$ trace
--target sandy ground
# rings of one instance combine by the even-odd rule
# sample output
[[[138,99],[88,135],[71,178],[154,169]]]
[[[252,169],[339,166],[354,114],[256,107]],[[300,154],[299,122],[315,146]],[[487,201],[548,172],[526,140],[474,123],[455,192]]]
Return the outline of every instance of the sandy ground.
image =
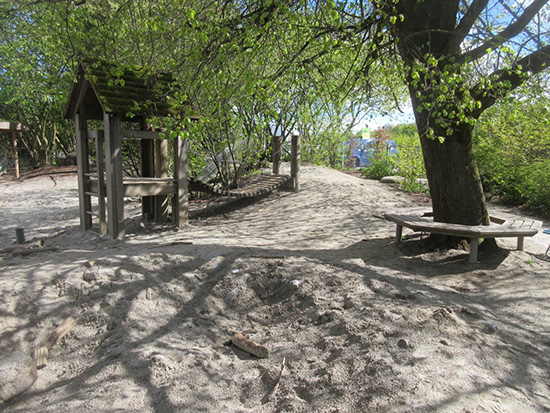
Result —
[[[13,244],[16,226],[24,228],[27,240],[43,239],[46,245],[60,249],[23,257],[0,253],[0,350],[3,357],[17,349],[28,352],[67,317],[74,317],[78,324],[51,351],[48,363],[32,387],[18,399],[0,406],[6,412],[118,411],[165,412],[550,412],[550,259],[543,257],[550,237],[541,233],[525,241],[525,251],[515,251],[515,240],[499,240],[503,252],[481,253],[477,264],[470,264],[465,250],[427,252],[424,241],[405,230],[408,240],[398,245],[394,244],[394,225],[376,217],[387,212],[423,212],[430,206],[386,185],[323,168],[303,166],[301,192],[278,191],[255,202],[236,202],[208,212],[196,204],[190,225],[182,229],[139,221],[139,202],[128,200],[126,207],[128,236],[121,242],[79,230],[76,174],[59,174],[53,171],[17,182],[0,180],[0,249]],[[269,358],[258,359],[228,343],[236,330],[269,349]],[[238,288],[239,293],[231,300],[228,294]]]

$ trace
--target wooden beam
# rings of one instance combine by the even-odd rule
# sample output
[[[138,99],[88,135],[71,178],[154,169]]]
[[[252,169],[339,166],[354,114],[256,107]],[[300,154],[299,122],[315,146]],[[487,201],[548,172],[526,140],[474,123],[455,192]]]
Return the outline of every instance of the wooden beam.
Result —
[[[301,140],[300,135],[293,135],[291,143],[291,178],[292,188],[294,192],[298,192],[300,189],[300,169],[301,147]]]
[[[100,235],[107,234],[106,214],[105,207],[105,171],[104,148],[104,130],[97,130],[96,148],[97,168],[98,199],[99,230]]]
[[[20,131],[24,129],[21,123],[4,122],[0,122],[0,131]]]
[[[79,201],[80,221],[81,230],[86,231],[92,227],[92,217],[86,212],[91,210],[91,197],[85,192],[88,192],[89,156],[87,141],[87,120],[84,107],[82,107],[79,113],[74,116],[74,120],[76,131],[76,149],[77,161]]]
[[[272,150],[273,174],[277,175],[281,175],[282,145],[282,136],[273,135],[272,142]]]
[[[140,138],[140,172],[142,177],[153,177],[155,172],[154,165],[154,144],[153,140],[149,139]],[[154,219],[155,214],[154,207],[154,198],[145,195],[142,199],[142,217],[148,221]],[[142,116],[139,121],[140,131],[138,132],[144,136],[150,133],[146,131],[147,127],[146,119]],[[122,136],[126,137],[127,134],[134,133],[134,131],[124,131]],[[137,133],[135,136],[139,136]]]
[[[155,176],[158,178],[164,178],[168,177],[168,142],[165,138],[161,140],[155,140],[155,147],[156,158],[155,167]],[[168,199],[166,195],[155,196],[155,222],[166,222],[168,218]]]
[[[113,238],[120,239],[124,238],[125,233],[124,222],[124,207],[123,202],[124,196],[122,166],[121,131],[120,127],[121,125],[120,116],[104,113],[105,148],[106,156],[106,187],[108,218],[108,232]]]
[[[174,160],[177,191],[175,198],[173,211],[174,221],[178,227],[182,227],[188,223],[188,142],[188,138],[183,138],[179,136],[174,141],[175,146],[174,151],[175,160]]]
[[[123,130],[121,132],[122,137],[126,139],[160,139],[160,133],[162,132],[156,131],[148,131],[144,129],[139,131]],[[140,120],[140,127],[144,128],[143,127]]]
[[[13,150],[14,162],[15,176],[17,180],[20,178],[19,160],[18,156],[17,139],[17,133],[16,129],[11,131],[12,135],[12,140]]]

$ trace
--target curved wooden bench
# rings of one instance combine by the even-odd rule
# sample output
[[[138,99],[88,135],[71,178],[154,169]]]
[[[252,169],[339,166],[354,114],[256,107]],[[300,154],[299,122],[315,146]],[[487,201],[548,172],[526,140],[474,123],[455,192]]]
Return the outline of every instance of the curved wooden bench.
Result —
[[[402,228],[406,227],[416,232],[422,232],[439,234],[452,236],[463,237],[470,240],[470,249],[469,262],[477,262],[479,239],[486,238],[517,237],[517,250],[523,250],[524,246],[524,237],[537,235],[538,230],[542,225],[543,222],[519,217],[500,218],[491,216],[491,225],[479,225],[473,226],[435,222],[431,219],[423,217],[409,215],[389,214],[384,214],[384,218],[389,221],[396,223],[396,242],[400,242],[402,237]]]

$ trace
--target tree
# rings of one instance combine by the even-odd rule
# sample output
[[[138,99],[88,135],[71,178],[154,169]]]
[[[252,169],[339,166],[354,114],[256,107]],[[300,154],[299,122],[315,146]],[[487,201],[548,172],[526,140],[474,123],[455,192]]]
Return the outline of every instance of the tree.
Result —
[[[485,110],[518,86],[528,77],[543,71],[550,62],[550,47],[548,43],[548,0],[517,2],[482,0],[461,1],[457,0],[400,0],[398,1],[377,1],[377,7],[383,14],[385,23],[404,63],[406,79],[420,137],[433,206],[435,220],[439,221],[474,225],[489,223],[487,208],[472,145],[472,132],[476,121]]]
[[[543,71],[550,62],[548,0],[516,1],[500,0],[362,0],[347,2],[318,1],[298,2],[273,0],[266,2],[251,2],[257,7],[252,14],[262,16],[263,21],[281,22],[281,16],[295,14],[302,16],[306,35],[286,60],[286,70],[302,66],[309,67],[320,58],[327,58],[342,50],[356,50],[355,57],[344,71],[353,84],[369,89],[374,68],[378,62],[384,61],[385,74],[399,69],[408,90],[418,129],[436,221],[473,225],[490,223],[478,169],[472,147],[472,130],[479,116],[501,98],[510,93],[527,79]]]

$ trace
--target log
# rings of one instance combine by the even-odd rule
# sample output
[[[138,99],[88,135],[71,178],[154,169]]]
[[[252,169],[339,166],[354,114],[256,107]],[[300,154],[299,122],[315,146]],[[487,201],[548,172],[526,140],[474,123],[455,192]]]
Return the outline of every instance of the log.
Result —
[[[252,341],[239,332],[236,332],[231,340],[234,345],[247,352],[259,358],[265,358],[269,357],[269,352],[267,347],[257,344]]]
[[[59,250],[59,247],[54,246],[52,247],[42,247],[29,249],[27,248],[13,251],[13,256],[27,256],[35,253],[44,252],[48,252],[55,251]]]
[[[41,247],[45,244],[42,240],[38,240],[36,241],[30,242],[26,244],[21,245],[21,244],[11,246],[0,249],[0,253],[11,253],[17,250],[29,249]]]

